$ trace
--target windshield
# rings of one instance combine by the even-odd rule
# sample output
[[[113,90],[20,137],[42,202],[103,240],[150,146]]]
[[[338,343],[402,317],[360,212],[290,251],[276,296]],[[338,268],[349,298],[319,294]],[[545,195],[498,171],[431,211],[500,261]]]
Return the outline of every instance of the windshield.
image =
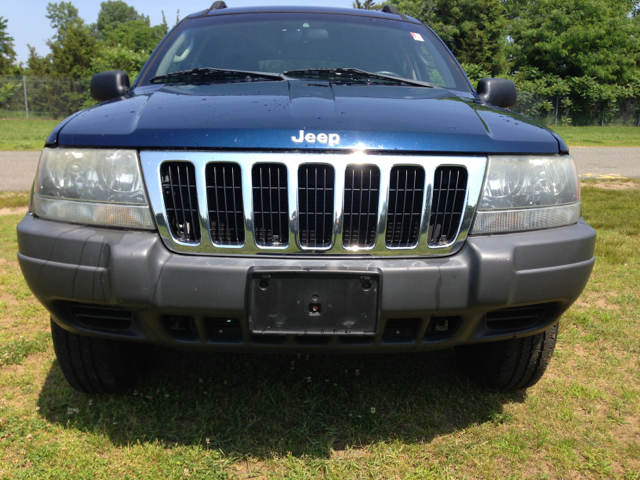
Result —
[[[161,45],[143,73],[140,85],[148,85],[153,77],[188,70],[207,67],[221,69],[277,73],[303,69],[354,68],[369,72],[426,82],[438,87],[470,92],[470,88],[460,68],[432,32],[420,24],[363,16],[317,13],[256,13],[252,14],[220,15],[199,17],[183,21]]]

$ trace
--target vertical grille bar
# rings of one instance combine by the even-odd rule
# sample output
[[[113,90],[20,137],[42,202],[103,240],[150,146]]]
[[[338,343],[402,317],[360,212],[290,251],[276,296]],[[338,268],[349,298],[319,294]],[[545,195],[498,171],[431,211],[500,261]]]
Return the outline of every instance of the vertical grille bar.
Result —
[[[380,189],[380,171],[378,167],[373,165],[352,165],[347,167],[345,174],[344,207],[343,236],[343,246],[364,248],[373,247],[375,243],[377,226]]]
[[[244,220],[243,211],[244,207],[242,194],[241,171],[239,164],[225,162],[221,163],[209,163],[206,168],[207,199],[211,237],[215,245],[224,246],[240,246],[244,244],[245,240]]]
[[[389,201],[387,221],[386,246],[392,248],[411,248],[417,245],[419,235],[425,184],[425,170],[419,166],[399,166],[392,168],[390,178]]]
[[[289,241],[288,214],[287,167],[281,164],[274,164],[260,163],[253,166],[252,173],[253,205],[253,211],[255,235],[255,241],[258,246],[274,246],[279,247],[287,245]]]
[[[298,173],[299,233],[301,247],[310,248],[328,248],[332,245],[335,173],[333,166],[321,164],[308,164],[300,166]]]
[[[433,246],[438,246],[450,244],[454,240],[459,228],[464,210],[468,176],[467,170],[463,167],[457,166],[437,167],[434,177],[433,199],[428,232],[428,245]]]
[[[192,163],[185,162],[166,162],[161,165],[161,180],[164,203],[170,230],[173,236],[182,243],[199,244],[201,237],[197,196],[197,188],[195,178],[195,169]],[[182,182],[183,177],[186,183]]]

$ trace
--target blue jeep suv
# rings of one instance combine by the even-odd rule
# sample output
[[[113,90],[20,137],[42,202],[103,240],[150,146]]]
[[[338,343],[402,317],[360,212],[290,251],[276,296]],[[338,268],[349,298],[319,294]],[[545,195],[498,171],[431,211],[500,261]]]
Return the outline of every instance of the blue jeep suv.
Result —
[[[219,2],[182,20],[159,44],[131,87],[124,71],[103,72],[92,79],[91,94],[103,103],[76,113],[59,124],[47,139],[31,194],[29,212],[18,226],[19,262],[30,289],[50,313],[55,352],[68,383],[79,391],[117,393],[132,387],[153,345],[226,352],[416,352],[455,347],[461,367],[483,385],[504,390],[530,387],[542,377],[555,347],[559,319],[581,293],[592,270],[595,233],[581,218],[579,182],[566,144],[553,132],[507,109],[517,101],[514,83],[500,79],[482,79],[475,91],[452,54],[430,28],[388,6],[381,11],[306,7],[233,8]]]

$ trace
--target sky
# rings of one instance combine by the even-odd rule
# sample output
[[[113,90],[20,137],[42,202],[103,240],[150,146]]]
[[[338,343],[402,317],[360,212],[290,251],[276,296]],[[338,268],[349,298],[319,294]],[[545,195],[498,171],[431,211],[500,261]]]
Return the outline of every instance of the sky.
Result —
[[[45,55],[50,52],[46,44],[46,40],[54,36],[55,32],[50,26],[50,22],[46,17],[46,6],[52,0],[0,0],[0,16],[8,20],[8,34],[14,38],[14,47],[19,62],[26,62],[29,54],[27,44],[34,46],[39,55]],[[125,0],[130,5],[135,7],[138,12],[149,16],[152,25],[161,24],[163,9],[170,27],[175,23],[178,8],[181,19],[194,12],[203,10],[212,4],[214,0]],[[283,5],[328,6],[348,8],[352,6],[352,0],[226,0],[227,6],[232,7]],[[76,0],[70,0],[78,8],[80,17],[88,24],[95,23],[100,7],[100,1]]]

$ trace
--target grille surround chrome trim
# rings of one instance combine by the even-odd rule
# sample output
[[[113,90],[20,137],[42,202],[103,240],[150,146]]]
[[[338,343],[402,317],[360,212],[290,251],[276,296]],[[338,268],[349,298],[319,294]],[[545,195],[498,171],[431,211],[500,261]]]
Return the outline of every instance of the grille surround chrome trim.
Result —
[[[143,174],[151,208],[162,239],[167,248],[173,251],[186,254],[219,256],[240,255],[258,255],[308,254],[330,256],[418,256],[449,255],[457,252],[462,246],[467,236],[478,205],[487,164],[487,156],[463,156],[465,157],[368,154],[360,151],[341,154],[287,153],[156,151],[140,151],[140,157]],[[301,246],[298,231],[298,168],[303,164],[332,164],[335,174],[332,244],[330,248],[316,249]],[[252,167],[258,163],[279,163],[287,166],[289,225],[289,241],[287,246],[258,246],[254,238]],[[211,239],[206,191],[206,165],[213,162],[225,162],[239,164],[241,172],[245,233],[244,245],[215,245]],[[375,244],[371,247],[343,247],[344,198],[345,174],[348,165],[374,164],[380,169],[380,189]],[[425,169],[425,192],[421,214],[418,244],[411,248],[388,248],[385,242],[391,168],[395,166],[418,165]],[[183,243],[173,237],[170,231],[161,190],[160,167],[163,162],[190,162],[194,164],[200,217],[201,242],[196,245]],[[464,214],[457,233],[449,244],[429,246],[427,238],[435,172],[439,166],[461,166],[467,170],[468,178]]]

